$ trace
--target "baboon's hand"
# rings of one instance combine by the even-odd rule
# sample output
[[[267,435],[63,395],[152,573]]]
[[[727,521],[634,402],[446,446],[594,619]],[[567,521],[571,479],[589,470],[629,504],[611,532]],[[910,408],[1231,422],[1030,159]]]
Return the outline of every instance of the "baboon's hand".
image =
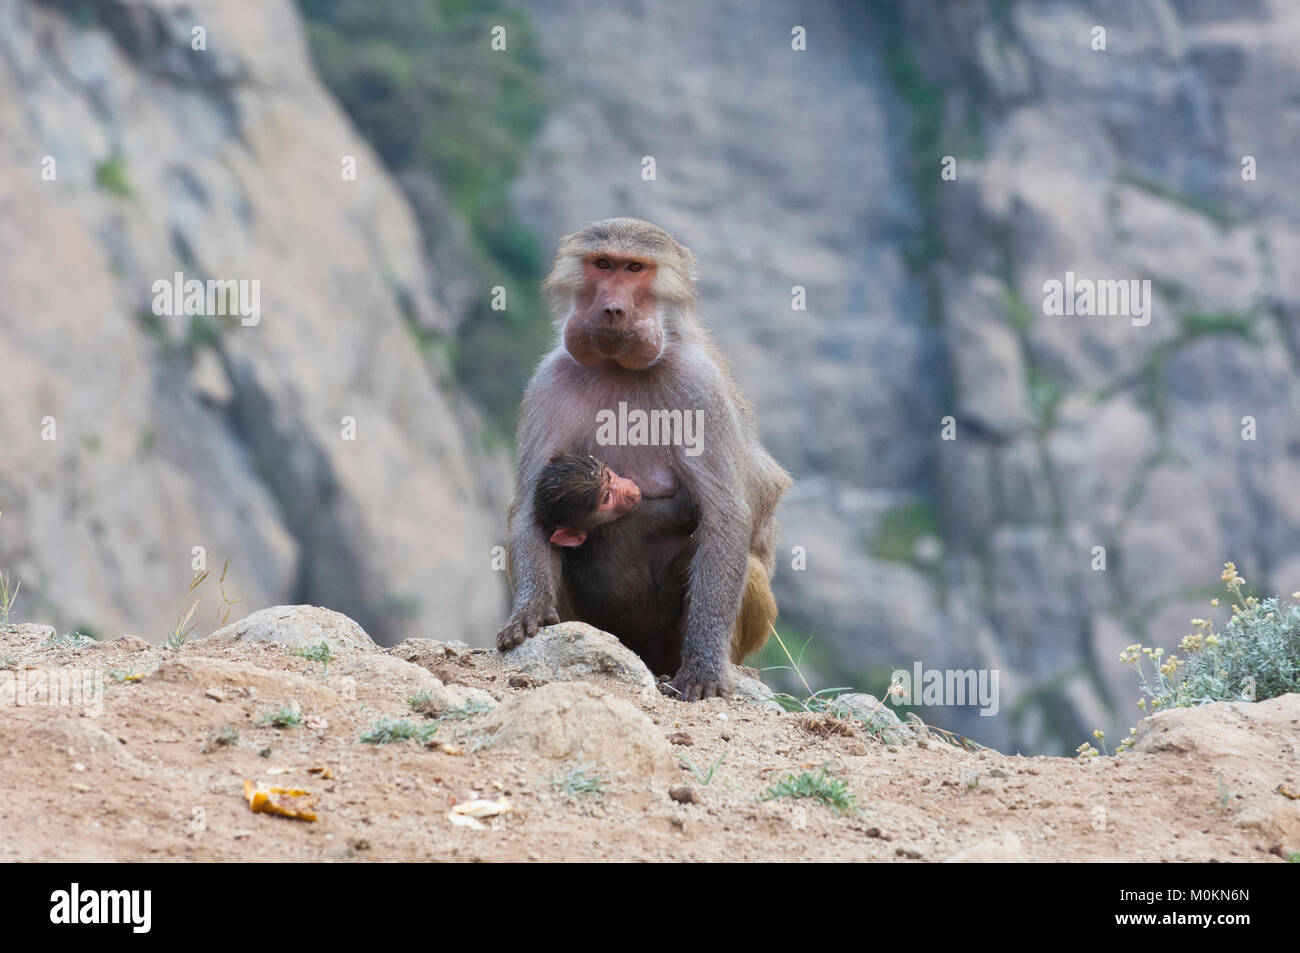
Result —
[[[730,690],[724,666],[707,666],[694,662],[687,661],[668,684],[669,690],[664,692],[683,701],[691,702],[714,697],[726,698]]]
[[[516,609],[507,624],[499,632],[496,639],[498,649],[503,652],[523,643],[526,639],[535,636],[539,627],[556,624],[560,621],[555,607],[544,607],[537,604],[529,604]]]

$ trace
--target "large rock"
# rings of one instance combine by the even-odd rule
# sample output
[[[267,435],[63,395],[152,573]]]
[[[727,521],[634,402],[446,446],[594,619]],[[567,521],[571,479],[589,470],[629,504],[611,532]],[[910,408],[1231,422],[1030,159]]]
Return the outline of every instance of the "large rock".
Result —
[[[1033,711],[1014,722],[955,708],[932,713],[934,721],[997,746],[1068,752],[1096,726],[1123,733],[1133,714],[1128,690],[1105,712],[1091,686],[1114,681],[1108,618],[1152,620],[1144,639],[1175,647],[1187,623],[1152,617],[1153,604],[1212,585],[1227,558],[1264,592],[1298,588],[1280,572],[1300,554],[1300,416],[1300,278],[1285,264],[1300,255],[1300,194],[1289,187],[1300,167],[1283,115],[1296,80],[1300,22],[1275,5],[1220,3],[1125,4],[1107,10],[1108,51],[1090,50],[1091,15],[1071,4],[827,4],[801,14],[809,52],[791,51],[787,13],[734,0],[708,5],[666,0],[662,19],[649,23],[632,7],[592,17],[584,0],[553,0],[533,13],[549,70],[563,90],[516,185],[516,205],[549,247],[559,235],[613,207],[663,224],[699,255],[702,311],[756,406],[767,443],[800,480],[786,499],[776,587],[784,621],[820,639],[821,657],[844,672],[893,665],[1000,669],[1004,714],[1022,701]],[[1145,328],[1124,317],[1050,317],[1043,312],[1043,282],[1071,271],[1082,278],[1152,279],[1155,299]],[[886,507],[925,503],[942,526],[942,561],[881,563],[864,547]],[[658,52],[653,60],[623,62],[619,52],[633,42]],[[806,288],[808,312],[785,311],[794,284]],[[655,182],[634,179],[645,154],[657,158]],[[957,441],[939,440],[940,419],[956,417]],[[1257,418],[1258,440],[1240,440],[1242,416]],[[1259,160],[1257,180],[1241,178],[1244,153]],[[1093,547],[1107,547],[1108,570],[1091,569]],[[800,546],[808,571],[792,573],[788,553]],[[744,23],[719,46],[716,22]],[[916,68],[903,86],[892,81],[898,61]],[[956,179],[939,179],[944,154],[955,157]],[[648,82],[681,93],[645,101]],[[929,151],[914,148],[917,128],[933,131]],[[1248,335],[1231,329],[1241,315],[1253,318]]]
[[[388,174],[317,81],[290,0],[233,0],[196,11],[180,0],[137,0],[67,5],[0,0],[0,355],[0,442],[6,458],[0,472],[0,567],[23,581],[19,612],[48,619],[62,631],[88,625],[98,632],[136,632],[158,643],[173,628],[191,577],[195,547],[204,547],[213,577],[230,558],[226,586],[237,614],[295,596],[347,612],[384,642],[416,627],[486,641],[500,620],[505,577],[465,554],[501,536],[500,506],[482,488],[496,485],[500,454],[484,455],[477,425],[453,406],[446,373],[427,368],[406,322],[438,326],[414,218]],[[152,284],[178,272],[187,278],[260,280],[261,323],[244,327],[237,318],[155,317]],[[215,577],[202,591],[201,620],[219,614]],[[191,29],[201,20],[210,48],[191,51]],[[344,156],[357,159],[356,181],[340,177]],[[57,162],[55,180],[41,180],[45,156]],[[344,439],[344,417],[355,420],[355,440]],[[52,417],[57,438],[42,439]]]
[[[1292,693],[1259,702],[1218,702],[1194,708],[1173,708],[1143,719],[1137,726],[1137,739],[1128,757],[1165,759],[1172,768],[1196,778],[1207,798],[1219,797],[1221,810],[1232,811],[1237,826],[1256,831],[1294,851],[1300,844],[1300,769],[1294,755],[1300,720],[1300,693]]]
[[[1288,749],[1300,733],[1300,693],[1292,693],[1258,702],[1218,702],[1197,707],[1168,709],[1145,718],[1139,723],[1133,751],[1147,754],[1196,755],[1207,759],[1232,761],[1244,764],[1257,763],[1268,770],[1280,746]]]
[[[325,641],[335,655],[376,651],[377,647],[371,638],[355,621],[340,613],[317,606],[301,605],[297,606],[275,606],[257,611],[212,633],[207,638],[215,642],[271,643],[292,651],[313,648]]]
[[[561,762],[592,763],[609,772],[627,772],[640,776],[670,776],[677,769],[672,747],[650,718],[630,703],[585,682],[556,682],[509,699],[484,719],[479,727],[491,737],[495,747],[527,751]]]
[[[1279,4],[1216,2],[1111,5],[1107,52],[1089,50],[1091,15],[1071,4],[822,4],[801,14],[809,51],[791,50],[788,12],[739,0],[664,0],[649,21],[638,7],[554,0],[528,9],[557,96],[513,189],[514,207],[545,249],[583,222],[618,211],[659,221],[699,254],[701,311],[758,412],[766,443],[800,480],[784,502],[776,584],[784,625],[817,636],[824,685],[849,672],[911,666],[999,669],[1006,718],[953,708],[930,718],[998,747],[1067,752],[1095,726],[1123,734],[1131,720],[1130,692],[1093,690],[1114,683],[1114,619],[1171,649],[1186,631],[1184,597],[1215,581],[1222,561],[1234,558],[1259,592],[1296,590],[1300,534],[1300,271],[1299,157],[1289,124],[1300,23]],[[211,569],[231,556],[229,591],[253,607],[301,597],[347,612],[382,642],[424,631],[484,645],[505,616],[503,574],[486,570],[488,547],[501,540],[494,457],[483,458],[472,421],[463,439],[440,372],[427,376],[405,328],[454,329],[466,315],[440,314],[425,289],[434,280],[456,308],[482,298],[464,266],[464,226],[434,189],[413,186],[441,274],[429,275],[407,210],[378,164],[313,80],[291,3],[237,0],[202,10],[211,50],[186,53],[193,17],[179,0],[55,4],[0,0],[0,353],[0,440],[1,568],[25,580],[19,613],[159,640],[173,626],[195,546],[207,547]],[[149,282],[181,267],[190,274],[262,278],[264,318],[258,328],[224,327],[214,347],[176,320],[148,330]],[[1043,281],[1077,276],[1153,281],[1152,323],[1043,314]],[[903,505],[925,508],[943,538],[886,560],[872,554],[883,516]],[[97,186],[114,168],[130,183],[130,198]],[[358,157],[358,181],[340,181],[337,158]],[[38,179],[44,155],[58,159],[57,181]],[[657,158],[656,180],[638,178],[643,155]],[[945,415],[956,417],[957,441],[938,439]],[[40,440],[42,417],[57,419],[58,440]],[[1258,178],[1241,178],[1242,154],[1258,159]],[[793,286],[806,290],[807,312],[789,309]],[[944,153],[956,157],[956,179],[939,179]],[[358,440],[341,439],[341,417],[355,417]],[[1093,547],[1107,547],[1107,571],[1091,569]],[[1242,417],[1255,417],[1258,439],[1241,440]]]

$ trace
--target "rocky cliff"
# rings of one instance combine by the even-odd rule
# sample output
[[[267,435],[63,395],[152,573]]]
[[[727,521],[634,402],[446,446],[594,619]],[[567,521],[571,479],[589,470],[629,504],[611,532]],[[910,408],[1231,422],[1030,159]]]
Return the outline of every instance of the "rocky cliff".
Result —
[[[528,3],[560,92],[515,194],[522,215],[549,238],[592,218],[626,213],[658,221],[698,252],[703,268],[703,311],[758,407],[766,441],[799,481],[783,509],[785,552],[806,548],[806,572],[783,560],[776,580],[787,629],[816,637],[809,656],[829,679],[899,666],[998,668],[1005,706],[997,719],[952,710],[949,720],[990,744],[1033,751],[1062,746],[1097,726],[1127,726],[1135,685],[1116,657],[1132,641],[1174,646],[1206,607],[1223,561],[1234,558],[1260,592],[1300,586],[1300,288],[1286,267],[1300,238],[1294,191],[1298,13],[1287,3],[1048,3],[632,4],[594,14],[579,0]],[[1043,284],[1071,272],[1092,279],[1151,279],[1152,319],[1045,316]],[[791,50],[792,26],[806,27],[807,52]],[[808,311],[791,310],[792,286],[806,288]],[[641,179],[642,156],[656,159],[656,180]],[[941,440],[941,419],[954,417],[956,440]],[[1257,159],[1257,179],[1243,179],[1243,156]],[[1257,439],[1243,440],[1244,417],[1254,418]],[[1093,49],[1096,25],[1105,28],[1105,50]]]
[[[784,632],[802,643],[811,679],[879,691],[894,667],[982,667],[1001,673],[1002,714],[983,719],[966,707],[927,716],[1001,749],[1064,750],[1096,727],[1126,729],[1135,688],[1116,656],[1134,640],[1173,647],[1207,606],[1224,560],[1234,559],[1257,592],[1300,589],[1300,286],[1287,268],[1300,240],[1293,180],[1299,14],[1287,2],[843,2],[810,4],[519,2],[541,55],[549,109],[510,189],[512,214],[535,235],[539,265],[561,235],[598,216],[637,215],[663,224],[700,256],[702,312],[758,410],[766,443],[799,480],[781,512],[785,530],[776,582]],[[23,580],[22,617],[158,638],[174,626],[197,545],[248,609],[285,601],[321,603],[351,614],[381,641],[441,633],[484,645],[504,612],[504,583],[488,556],[503,534],[503,455],[483,451],[479,427],[441,361],[411,339],[476,326],[492,286],[523,277],[467,264],[472,236],[431,177],[404,168],[405,199],[317,81],[289,3],[104,0],[67,5],[0,0],[0,568]],[[260,279],[263,317],[258,326],[154,316],[152,282],[180,271],[197,278]],[[1046,315],[1043,283],[1067,277],[1152,282],[1150,321]],[[473,354],[529,338],[505,325],[485,331]],[[509,402],[499,367],[484,365],[495,412]],[[805,27],[807,50],[791,49],[793,26]],[[355,182],[339,175],[347,155],[359,162]],[[194,27],[205,28],[207,51],[191,51]],[[805,289],[807,310],[791,309],[793,287]]]
[[[0,5],[0,426],[0,565],[21,583],[21,612],[109,636],[131,631],[156,641],[175,627],[196,558],[216,575],[229,558],[228,597],[245,599],[235,614],[284,600],[321,602],[350,612],[382,640],[441,631],[484,640],[504,609],[504,579],[487,569],[490,545],[500,533],[500,500],[484,498],[478,431],[413,343],[411,324],[437,322],[414,218],[389,176],[315,79],[296,10],[287,2],[182,3],[128,0],[62,4],[1,0]],[[179,272],[187,279],[260,281],[260,321],[156,314],[154,282]],[[207,631],[220,615],[213,579],[195,620]],[[357,162],[355,181],[341,174],[348,156]]]

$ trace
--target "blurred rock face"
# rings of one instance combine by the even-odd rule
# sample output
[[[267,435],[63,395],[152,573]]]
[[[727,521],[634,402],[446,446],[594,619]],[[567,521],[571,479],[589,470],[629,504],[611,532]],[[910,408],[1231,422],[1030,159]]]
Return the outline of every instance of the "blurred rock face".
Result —
[[[792,16],[768,5],[669,3],[592,13],[581,0],[552,0],[531,8],[561,95],[515,193],[520,210],[547,242],[595,217],[631,214],[660,223],[700,256],[703,314],[757,406],[766,442],[799,480],[782,509],[784,548],[806,547],[806,571],[781,560],[776,581],[785,625],[834,646],[832,666],[999,668],[1002,717],[957,708],[931,718],[1001,748],[1064,751],[1097,727],[1128,729],[1137,682],[1116,657],[1133,640],[1174,648],[1214,594],[1223,561],[1235,558],[1258,590],[1292,592],[1300,579],[1300,288],[1290,267],[1299,243],[1294,53],[1300,23],[1286,4],[902,4],[834,4]],[[1152,281],[1150,318],[1046,315],[1044,282],[1079,278]],[[795,22],[807,28],[808,52],[793,53],[788,38]],[[793,285],[806,287],[808,311],[790,310]],[[1244,155],[1257,158],[1258,180],[1242,180]],[[641,180],[642,156],[655,157],[656,180]],[[956,178],[941,179],[941,156],[955,157]],[[941,440],[941,418],[954,417],[956,440]],[[1105,25],[1106,50],[1093,50],[1094,26]],[[1241,439],[1245,416],[1255,418],[1257,440]]]
[[[111,636],[127,630],[157,641],[176,625],[199,546],[212,573],[195,620],[199,632],[211,631],[220,615],[215,579],[228,557],[227,595],[244,599],[231,618],[280,601],[318,602],[350,614],[380,641],[440,631],[485,640],[504,611],[504,574],[489,570],[489,547],[503,534],[499,512],[473,480],[479,436],[457,414],[414,346],[405,321],[432,308],[415,224],[397,189],[315,80],[292,5],[259,0],[192,6],[167,2],[96,2],[70,13],[57,5],[0,0],[0,508],[0,565],[23,581],[17,613]],[[154,281],[189,278],[260,281],[260,322],[153,314]],[[207,51],[189,52],[194,26],[204,27]],[[344,156],[357,159],[355,182],[340,175]],[[46,156],[55,160],[53,181],[41,178]]]
[[[1004,749],[1065,750],[1099,727],[1127,729],[1137,691],[1117,653],[1134,640],[1172,648],[1207,606],[1224,560],[1233,558],[1260,592],[1300,589],[1300,286],[1290,265],[1300,251],[1295,53],[1300,24],[1286,3],[1037,4],[820,4],[799,13],[808,51],[790,50],[791,17],[772,4],[680,0],[624,5],[548,0],[526,4],[547,54],[556,103],[514,190],[515,208],[547,247],[592,219],[629,214],[660,223],[700,256],[702,312],[758,411],[766,444],[799,479],[783,506],[783,554],[776,581],[784,629],[818,637],[810,677],[879,693],[891,668],[998,668],[1001,715],[956,708],[926,718]],[[382,642],[419,634],[484,643],[504,616],[504,581],[485,567],[504,530],[501,505],[470,473],[498,480],[500,460],[480,460],[478,435],[412,346],[405,323],[454,328],[457,316],[436,314],[410,211],[314,78],[290,3],[224,2],[195,12],[163,0],[95,0],[71,16],[52,4],[0,0],[0,558],[0,568],[22,579],[21,617],[158,638],[175,624],[197,545],[217,572],[228,555],[235,615],[284,601],[322,603],[351,615]],[[179,317],[149,321],[153,282],[179,272],[198,278],[260,279],[262,321],[253,328],[228,320],[215,336]],[[1152,281],[1150,318],[1045,315],[1043,286],[1067,277]],[[431,235],[435,261],[457,261],[454,235]],[[207,29],[208,52],[183,54],[196,20]],[[341,180],[342,156],[357,157],[357,181]],[[41,180],[42,157],[57,158],[58,180]],[[215,593],[199,609],[201,626],[212,628]],[[41,440],[44,417],[56,420],[57,440]],[[793,286],[804,288],[807,310],[792,310]],[[1093,50],[1094,26],[1105,25],[1106,50]],[[1245,155],[1256,159],[1257,179],[1242,180]],[[792,548],[806,550],[806,570],[792,569]]]

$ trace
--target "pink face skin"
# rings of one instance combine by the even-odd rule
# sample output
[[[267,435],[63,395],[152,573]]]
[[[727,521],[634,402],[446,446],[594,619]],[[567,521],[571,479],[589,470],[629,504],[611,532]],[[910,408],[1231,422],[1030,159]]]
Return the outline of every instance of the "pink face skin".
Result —
[[[641,500],[641,492],[636,483],[615,473],[612,469],[606,468],[604,484],[596,511],[590,519],[588,529],[562,527],[556,528],[549,539],[553,544],[564,547],[577,547],[584,543],[590,529],[627,515]]]
[[[663,329],[660,325],[653,285],[657,267],[653,261],[610,254],[596,254],[583,262],[584,283],[564,328],[565,348],[578,363],[589,366],[611,361],[628,370],[642,370],[659,359],[664,343]]]

